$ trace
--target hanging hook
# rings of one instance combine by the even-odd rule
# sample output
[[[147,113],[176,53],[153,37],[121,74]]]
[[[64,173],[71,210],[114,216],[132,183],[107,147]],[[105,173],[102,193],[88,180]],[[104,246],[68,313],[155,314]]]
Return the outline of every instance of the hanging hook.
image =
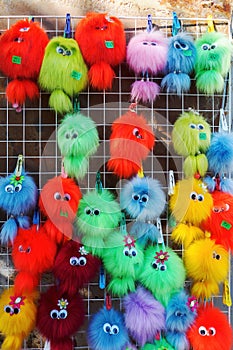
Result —
[[[71,18],[69,13],[67,13],[66,16],[66,22],[64,30],[64,35],[62,35],[66,38],[71,38]]]
[[[18,155],[17,163],[16,166],[15,171],[15,175],[16,177],[20,177],[22,172],[23,156],[24,155]]]
[[[147,31],[148,33],[152,31],[153,27],[152,21],[152,17],[149,13],[147,23]]]

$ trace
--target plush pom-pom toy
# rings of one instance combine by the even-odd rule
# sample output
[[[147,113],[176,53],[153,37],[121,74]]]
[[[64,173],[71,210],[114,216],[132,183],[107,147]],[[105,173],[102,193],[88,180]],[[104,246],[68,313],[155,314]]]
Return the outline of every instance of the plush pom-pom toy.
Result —
[[[152,244],[156,242],[157,243],[159,238],[161,234],[157,227],[153,224],[148,222],[136,221],[135,221],[131,227],[129,233],[134,236],[137,241],[141,246],[145,248],[148,244],[152,243]]]
[[[90,156],[94,154],[97,150],[99,143],[99,139],[97,130],[96,126],[94,122],[91,118],[88,118],[80,113],[67,114],[59,126],[58,131],[58,135],[57,140],[63,159],[64,168],[67,175],[79,179],[83,178],[87,171],[88,165],[88,160]]]
[[[61,176],[57,176],[49,180],[42,188],[39,200],[39,206],[41,211],[47,218],[47,219],[44,225],[47,233],[53,240],[59,244],[68,239],[72,238],[73,230],[73,223],[75,219],[75,215],[77,211],[79,202],[82,196],[81,192],[78,186],[73,179],[69,178],[65,178]]]
[[[165,67],[167,58],[168,40],[164,36],[162,32],[158,31],[152,31],[148,32],[145,32],[138,34],[131,38],[128,44],[127,49],[127,62],[129,66],[137,75],[142,74],[142,81],[136,81],[132,84],[131,91],[131,100],[136,102],[141,101],[145,103],[148,102],[152,102],[156,98],[160,91],[160,88],[158,84],[154,82],[149,80],[150,74],[152,77],[163,71]]]
[[[99,270],[100,266],[100,260],[89,253],[82,245],[77,242],[71,240],[68,241],[62,246],[57,255],[54,263],[53,270],[54,276],[57,278],[59,286],[59,290],[62,294],[66,293],[70,296],[77,294],[78,290],[86,284],[93,279]]]
[[[12,258],[15,268],[18,272],[18,273],[15,279],[15,291],[19,293],[32,292],[35,288],[42,273],[51,269],[53,265],[55,256],[57,250],[56,245],[48,236],[42,226],[37,231],[37,225],[32,225],[29,229],[25,229],[19,228],[18,232],[14,242],[12,253]]]
[[[0,41],[1,50],[0,55],[0,70],[8,77],[12,79],[8,85],[6,90],[6,94],[9,101],[18,112],[21,112],[21,107],[27,98],[32,99],[39,97],[39,90],[36,83],[44,55],[45,48],[49,40],[46,32],[42,29],[38,23],[26,19],[24,20],[20,20],[12,26],[1,36]]]
[[[222,33],[218,32],[208,32],[196,40],[195,44],[197,51],[197,58],[195,64],[196,81],[196,85],[199,91],[209,95],[216,93],[222,93],[224,86],[224,78],[227,74],[230,69],[231,56],[232,52],[232,46],[230,41],[226,35]]]
[[[193,72],[194,68],[194,64],[196,59],[196,48],[193,41],[192,37],[187,33],[180,32],[176,35],[170,38],[167,57],[166,70],[167,75],[162,79],[161,86],[164,89],[169,93],[174,93],[180,95],[184,92],[188,92],[190,88],[191,82],[189,75]]]
[[[156,335],[165,329],[165,310],[163,306],[153,297],[151,293],[142,287],[138,287],[136,291],[125,296],[123,300],[123,304],[125,311],[125,323],[130,335],[136,341],[138,345],[143,346],[147,342],[152,342]]]
[[[90,349],[95,350],[118,350],[125,349],[127,344],[129,340],[128,334],[125,326],[123,314],[113,308],[109,310],[105,307],[104,307],[91,317],[88,327],[87,332],[87,338]]]
[[[107,168],[121,178],[128,178],[137,174],[142,166],[142,161],[145,160],[154,145],[155,139],[152,128],[147,123],[146,119],[141,115],[137,115],[135,112],[129,111],[114,121],[112,125],[112,132],[110,138],[110,158],[107,164]]]
[[[138,277],[138,281],[146,288],[151,291],[154,297],[166,307],[168,302],[173,294],[177,292],[182,289],[184,284],[185,278],[185,269],[182,260],[170,247],[162,248],[158,245],[156,246],[148,246],[144,253],[144,262],[141,267]]]
[[[41,88],[51,93],[49,100],[49,105],[57,112],[61,114],[72,112],[73,108],[71,98],[78,94],[82,90],[86,87],[88,78],[87,75],[87,68],[77,43],[74,39],[62,37],[54,37],[49,42],[45,50],[45,53],[39,76],[39,83]]]
[[[210,140],[211,134],[210,126],[207,122],[201,115],[196,112],[191,110],[187,112],[183,112],[180,116],[176,121],[173,128],[172,133],[172,140],[174,148],[177,154],[186,157],[183,165],[184,173],[186,177],[191,177],[198,172],[201,176],[204,176],[208,168],[208,162],[207,158],[205,154],[207,151],[210,144]]]
[[[187,336],[189,340],[193,350],[230,350],[232,345],[232,330],[227,318],[225,314],[216,307],[209,304],[201,306],[198,310],[198,315],[195,321],[187,332]]]
[[[126,42],[123,24],[118,18],[101,13],[90,12],[78,24],[75,31],[75,37],[81,50],[84,59],[89,66],[90,64],[89,77],[90,85],[99,90],[107,89],[111,89],[113,80],[115,74],[111,66],[115,66],[121,63],[125,59],[126,46]]]
[[[15,292],[14,287],[9,288],[11,289],[4,290],[0,297],[0,331],[5,337],[5,338],[1,346],[1,350],[20,350],[23,345],[23,340],[28,337],[28,336],[35,326],[37,309],[36,305],[37,293],[28,294],[28,293],[19,294]]]
[[[229,260],[228,253],[223,246],[216,244],[215,241],[208,238],[204,239],[201,239],[194,242],[185,250],[184,255],[184,262],[187,274],[193,281],[193,285],[191,290],[193,295],[198,298],[204,299],[208,299],[214,295],[219,294],[219,284],[223,282],[227,279]]]
[[[166,340],[166,339],[162,337],[158,340],[155,340],[154,343],[146,343],[142,348],[141,346],[140,350],[175,350]]]
[[[131,292],[135,291],[135,284],[140,267],[142,267],[143,263],[143,249],[139,243],[133,237],[126,233],[124,235],[119,232],[113,232],[108,238],[106,242],[106,249],[103,250],[102,257],[105,269],[112,277],[108,287],[112,294],[118,296],[123,296],[127,294],[127,292]]]
[[[113,194],[109,191],[105,189],[102,189],[101,193],[95,190],[87,192],[80,201],[79,207],[77,212],[75,224],[78,230],[79,231],[74,234],[82,236],[82,243],[87,246],[90,252],[95,255],[99,255],[101,251],[105,246],[105,240],[110,233],[118,226],[122,216],[119,204],[114,198]]]
[[[13,244],[15,238],[19,227],[25,229],[30,227],[31,220],[29,216],[27,216],[35,207],[37,202],[38,192],[37,187],[32,177],[28,175],[23,171],[20,175],[13,173],[9,176],[0,178],[0,207],[9,214],[9,219],[3,224],[0,235],[2,244],[7,244],[11,242]]]
[[[51,349],[62,350],[71,350],[73,342],[71,338],[78,330],[84,322],[85,313],[83,299],[77,294],[71,298],[65,295],[63,295],[53,286],[43,293],[39,301],[37,319],[37,327],[40,332],[46,339],[50,341]]]

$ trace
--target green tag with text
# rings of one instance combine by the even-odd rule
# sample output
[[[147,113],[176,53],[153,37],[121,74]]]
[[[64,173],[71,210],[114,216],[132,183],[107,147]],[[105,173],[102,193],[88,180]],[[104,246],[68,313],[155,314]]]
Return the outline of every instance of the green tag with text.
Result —
[[[109,49],[114,48],[114,42],[112,41],[105,41],[105,44],[106,48],[111,48]]]
[[[232,226],[231,224],[226,221],[223,220],[221,223],[221,227],[226,228],[224,229],[230,230]]]
[[[202,140],[206,140],[207,138],[207,137],[206,133],[201,132],[200,134],[199,132],[199,139]]]
[[[21,64],[21,57],[19,56],[12,56],[12,63],[19,64]]]
[[[82,76],[82,74],[81,73],[73,70],[71,73],[71,77],[77,80],[80,80]]]

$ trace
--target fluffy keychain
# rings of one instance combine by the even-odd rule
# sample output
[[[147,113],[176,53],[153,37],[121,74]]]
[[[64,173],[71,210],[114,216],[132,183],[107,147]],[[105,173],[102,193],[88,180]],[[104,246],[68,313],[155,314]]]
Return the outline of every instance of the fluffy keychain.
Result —
[[[184,92],[188,92],[190,88],[191,83],[190,76],[194,69],[194,65],[196,58],[196,48],[194,44],[193,39],[191,35],[187,33],[181,32],[170,38],[169,42],[167,58],[166,69],[166,76],[162,80],[161,87],[169,93],[174,93],[180,96]]]
[[[183,290],[172,297],[168,303],[166,310],[166,330],[165,334],[166,338],[171,345],[177,350],[184,350],[189,349],[189,342],[186,335],[187,331],[194,321],[196,317],[198,304],[196,297],[191,297]]]
[[[131,87],[131,100],[136,102],[141,101],[145,103],[154,101],[160,92],[160,88],[158,84],[149,79],[150,75],[151,78],[164,70],[166,64],[168,47],[168,41],[164,35],[161,31],[152,31],[146,31],[136,35],[130,39],[127,48],[127,62],[129,66],[137,75],[141,75],[142,79],[134,82]]]
[[[58,244],[62,243],[68,239],[72,238],[73,230],[73,224],[80,200],[82,196],[80,189],[73,179],[60,176],[58,176],[49,180],[43,187],[40,194],[39,202],[39,206],[41,211],[47,218],[44,227],[48,235]]]
[[[12,258],[15,268],[18,272],[15,279],[15,291],[19,293],[31,292],[37,287],[40,277],[42,273],[52,269],[53,264],[57,249],[55,244],[48,236],[42,225],[39,229],[35,223],[28,229],[24,229],[20,228],[15,239],[12,252]]]
[[[61,153],[63,157],[63,162],[65,171],[68,176],[77,178],[78,180],[83,178],[87,172],[88,164],[88,160],[90,156],[94,154],[97,150],[99,143],[99,139],[97,130],[96,125],[92,119],[85,116],[80,113],[75,113],[73,114],[67,114],[59,126],[57,136],[58,147],[60,148]]]
[[[39,90],[36,82],[38,77],[44,54],[45,48],[49,40],[47,34],[40,26],[40,25],[32,20],[28,20],[20,20],[13,25],[1,36],[0,41],[1,52],[0,53],[0,69],[5,75],[11,79],[6,89],[6,95],[9,101],[18,113],[21,111],[21,107],[28,97],[31,100],[39,97]]]
[[[75,32],[75,38],[80,48],[85,61],[90,66],[89,73],[88,72],[90,85],[97,90],[111,89],[113,80],[115,74],[111,66],[119,65],[125,59],[126,46],[126,42],[123,24],[118,18],[101,13],[90,12],[78,23]]]
[[[142,348],[141,346],[140,350],[175,350],[166,340],[166,339],[162,337],[161,339],[153,341],[155,342],[153,343],[146,343]]]
[[[0,178],[0,207],[9,214],[9,218],[2,226],[0,235],[1,239],[1,243],[5,245],[9,243],[13,244],[15,237],[16,237],[18,228],[29,228],[31,221],[28,215],[35,207],[37,203],[38,192],[37,187],[32,177],[27,174],[22,168],[22,164],[23,160],[21,155],[20,157],[19,155],[16,167],[15,172],[6,177]]]
[[[14,287],[9,288],[11,289],[4,290],[0,296],[0,331],[4,336],[5,338],[1,346],[1,350],[21,350],[23,345],[23,340],[28,337],[28,336],[33,329],[36,323],[37,306],[36,305],[37,293],[30,294],[26,293],[21,294],[15,292]]]
[[[92,255],[86,250],[84,246],[77,242],[70,240],[65,243],[61,248],[58,253],[55,260],[53,268],[53,272],[58,281],[59,290],[62,294],[66,293],[70,296],[77,294],[78,290],[92,280],[97,274],[99,270],[100,266],[100,260]]]
[[[153,297],[151,293],[142,287],[138,287],[136,291],[125,296],[123,300],[123,304],[125,311],[124,315],[125,317],[125,323],[131,337],[136,341],[139,346],[144,346],[146,342],[152,342],[156,335],[160,333],[165,330],[165,310],[163,306]]]
[[[227,318],[225,314],[216,307],[209,304],[201,306],[198,310],[198,315],[195,321],[188,331],[187,336],[189,340],[193,350],[230,350],[232,345],[232,330]]]
[[[174,148],[177,154],[185,157],[183,168],[185,177],[191,177],[196,174],[200,174],[200,176],[204,176],[208,168],[208,162],[207,158],[205,154],[207,151],[210,144],[210,140],[211,134],[210,126],[203,116],[192,110],[182,113],[175,123],[172,132],[172,140]]]
[[[108,309],[104,307],[91,317],[88,325],[87,334],[88,346],[93,350],[118,350],[127,349],[127,345],[129,341],[128,334],[125,325],[123,314],[113,308]]]
[[[144,262],[141,267],[140,271],[138,275],[138,281],[146,288],[151,291],[154,297],[161,303],[166,307],[172,295],[182,289],[184,284],[185,278],[185,270],[182,259],[170,248],[168,247],[158,245],[156,246],[148,246],[144,253]]]
[[[170,197],[170,201],[169,203],[171,214],[177,222],[177,226],[173,229],[171,237],[173,241],[179,244],[183,244],[186,249],[193,241],[205,237],[204,232],[199,228],[200,224],[210,216],[213,205],[213,200],[211,195],[208,191],[204,183],[200,180],[191,178],[189,179],[184,179],[177,182],[174,188],[174,194]]]
[[[216,93],[222,93],[224,86],[224,79],[230,69],[231,60],[232,48],[231,42],[225,34],[218,32],[207,32],[200,37],[196,40],[195,44],[197,51],[197,58],[195,64],[196,81],[196,85],[199,91],[209,95]]]
[[[223,282],[227,279],[229,266],[229,258],[228,253],[222,246],[215,243],[215,241],[208,238],[205,239],[201,239],[194,242],[185,250],[184,255],[184,262],[187,274],[193,281],[191,291],[194,296],[203,300],[211,298],[214,295],[219,295],[219,284]]]
[[[138,115],[130,110],[123,115],[115,120],[112,125],[112,130],[110,138],[110,158],[107,164],[107,168],[119,177],[122,178],[130,178],[138,173],[142,166],[142,161],[145,160],[154,145],[155,139],[152,128],[147,122],[143,115]]]

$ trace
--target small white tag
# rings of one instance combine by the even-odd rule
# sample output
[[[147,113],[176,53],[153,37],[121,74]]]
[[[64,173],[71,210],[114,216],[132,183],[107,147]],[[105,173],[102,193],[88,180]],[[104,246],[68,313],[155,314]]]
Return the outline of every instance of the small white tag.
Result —
[[[168,188],[168,194],[169,196],[174,194],[174,190],[175,184],[174,174],[173,170],[169,170]]]

